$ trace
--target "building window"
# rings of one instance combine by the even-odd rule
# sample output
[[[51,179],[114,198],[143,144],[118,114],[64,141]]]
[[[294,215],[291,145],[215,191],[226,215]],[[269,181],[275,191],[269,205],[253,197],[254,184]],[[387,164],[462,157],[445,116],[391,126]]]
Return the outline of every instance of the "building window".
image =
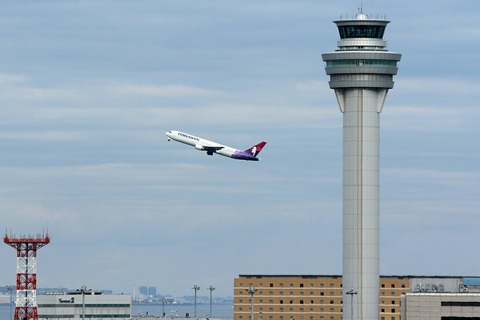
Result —
[[[279,300],[279,303],[282,304],[283,304],[283,300]]]
[[[280,290],[279,295],[283,296],[283,294],[284,294],[282,290],[281,292]]]
[[[304,304],[304,301],[302,300],[300,300],[300,304]]]
[[[393,282],[391,285],[392,288],[395,288],[395,284]]]
[[[273,287],[273,283],[271,283],[270,282],[269,287]]]
[[[279,308],[279,312],[283,312],[285,310],[283,308]]]
[[[300,288],[303,288],[304,286],[304,284],[302,283],[300,283]]]

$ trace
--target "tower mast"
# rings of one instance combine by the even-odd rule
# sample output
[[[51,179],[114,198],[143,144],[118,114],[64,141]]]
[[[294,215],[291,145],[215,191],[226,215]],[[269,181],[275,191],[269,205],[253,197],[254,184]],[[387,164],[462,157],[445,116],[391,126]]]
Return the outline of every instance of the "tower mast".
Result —
[[[401,58],[401,54],[390,52],[386,49],[386,43],[383,39],[384,31],[389,21],[368,18],[361,8],[354,19],[338,20],[333,22],[338,26],[340,40],[336,51],[322,54],[326,72],[330,77],[329,85],[335,92],[340,109],[343,114],[343,294],[343,319],[348,320],[358,319],[377,320],[379,315],[379,146],[380,116],[388,90],[394,88],[393,75],[397,74],[398,69],[397,64]]]
[[[28,236],[18,237],[5,235],[4,242],[17,250],[17,264],[16,287],[16,304],[14,318],[16,320],[38,320],[36,293],[36,262],[37,250],[48,244],[50,241],[47,231],[47,235]]]

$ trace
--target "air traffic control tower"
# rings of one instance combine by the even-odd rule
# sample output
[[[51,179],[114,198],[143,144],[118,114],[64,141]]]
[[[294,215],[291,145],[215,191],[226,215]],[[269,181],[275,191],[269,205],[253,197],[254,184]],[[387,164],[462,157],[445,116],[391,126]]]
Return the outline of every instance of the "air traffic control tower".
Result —
[[[348,320],[358,319],[367,320],[378,320],[379,316],[379,144],[380,116],[388,90],[394,87],[393,77],[397,72],[401,54],[388,51],[383,37],[385,29],[389,21],[382,19],[370,19],[361,9],[354,19],[349,19],[334,21],[338,28],[340,36],[337,50],[322,55],[326,72],[330,77],[329,85],[335,92],[340,109],[343,114],[343,291],[343,319]]]

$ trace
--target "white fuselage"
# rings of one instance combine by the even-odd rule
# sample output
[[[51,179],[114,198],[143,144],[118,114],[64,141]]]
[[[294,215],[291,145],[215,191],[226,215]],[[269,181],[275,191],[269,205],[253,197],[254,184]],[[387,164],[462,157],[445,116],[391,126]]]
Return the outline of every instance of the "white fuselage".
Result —
[[[239,151],[239,150],[208,140],[194,136],[190,134],[178,131],[173,131],[173,130],[166,133],[169,138],[178,142],[193,146],[197,149],[206,151],[208,147],[218,148],[218,150],[213,151],[213,152],[226,157],[231,157],[235,151]]]

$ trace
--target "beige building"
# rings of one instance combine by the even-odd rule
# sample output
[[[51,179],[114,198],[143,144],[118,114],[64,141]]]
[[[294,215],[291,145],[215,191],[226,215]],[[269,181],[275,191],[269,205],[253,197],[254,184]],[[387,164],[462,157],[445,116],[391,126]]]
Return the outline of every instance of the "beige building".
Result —
[[[251,295],[249,291],[252,286],[255,290],[253,297],[253,306],[254,320],[342,320],[342,276],[338,275],[241,275],[234,279],[234,320],[250,320],[251,314]],[[402,295],[412,292],[460,292],[466,289],[464,277],[422,276],[381,276],[379,292],[380,301],[379,320],[400,320],[400,301]],[[355,300],[355,294],[350,297]]]

